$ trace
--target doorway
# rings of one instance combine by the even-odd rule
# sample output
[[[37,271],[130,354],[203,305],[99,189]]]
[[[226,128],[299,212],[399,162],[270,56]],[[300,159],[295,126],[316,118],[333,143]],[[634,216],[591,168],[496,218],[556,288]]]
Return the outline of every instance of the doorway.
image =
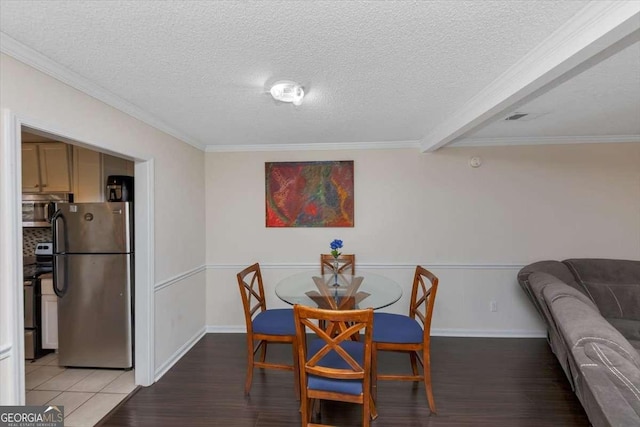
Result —
[[[135,270],[135,282],[134,357],[136,366],[134,384],[146,386],[154,383],[153,342],[153,275],[153,159],[132,158],[125,153],[116,153],[98,145],[80,141],[59,130],[51,131],[45,126],[16,116],[5,109],[3,125],[4,138],[1,143],[2,165],[0,172],[0,193],[3,207],[2,224],[4,232],[0,236],[0,250],[2,254],[2,292],[11,308],[2,319],[7,321],[5,330],[9,333],[10,343],[2,349],[3,370],[9,377],[2,387],[3,399],[7,404],[25,405],[24,297],[22,291],[16,284],[23,281],[22,247],[23,243],[20,210],[22,190],[21,146],[23,129],[30,134],[53,139],[73,146],[132,161],[137,186],[136,191],[135,239],[136,245]]]

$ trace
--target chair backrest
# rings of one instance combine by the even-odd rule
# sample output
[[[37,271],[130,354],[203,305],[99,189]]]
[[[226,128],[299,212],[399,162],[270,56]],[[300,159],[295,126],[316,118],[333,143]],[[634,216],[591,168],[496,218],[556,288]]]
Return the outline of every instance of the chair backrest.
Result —
[[[258,262],[237,273],[237,279],[242,299],[247,329],[249,333],[252,329],[252,319],[256,312],[266,310],[266,303],[260,267]]]
[[[340,254],[337,259],[339,265],[338,269],[338,273],[348,273],[355,276],[355,254]],[[321,274],[325,274],[325,269],[327,270],[327,274],[333,272],[333,267],[335,258],[330,254],[321,254],[320,259],[321,270]]]
[[[415,271],[410,306],[410,317],[417,319],[421,322],[424,332],[424,341],[428,342],[430,335],[430,329],[435,300],[438,284],[438,278],[432,273],[421,266],[417,266]]]
[[[350,380],[363,380],[363,390],[370,390],[373,313],[372,308],[360,310],[330,310],[294,305],[294,311],[300,372],[301,386],[305,387],[307,383],[307,376],[311,375],[333,379]],[[307,331],[313,331],[322,342],[312,354],[308,354],[306,335]],[[344,348],[357,347],[364,351],[361,360],[356,360]],[[322,366],[327,359],[322,359],[330,353],[331,367]],[[330,326],[326,330],[319,327],[317,321],[323,321]],[[364,339],[358,337],[364,329]]]

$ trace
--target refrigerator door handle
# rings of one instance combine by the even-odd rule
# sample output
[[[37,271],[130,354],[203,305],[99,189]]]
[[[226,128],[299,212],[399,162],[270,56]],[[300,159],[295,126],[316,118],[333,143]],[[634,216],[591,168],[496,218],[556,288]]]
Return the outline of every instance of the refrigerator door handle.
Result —
[[[68,283],[66,279],[62,280],[63,286],[61,290],[58,286],[60,271],[61,269],[65,276],[68,269],[68,257],[60,253],[60,249],[58,246],[59,241],[57,233],[57,229],[56,225],[59,218],[62,222],[63,228],[62,232],[65,249],[66,250],[68,238],[67,234],[65,218],[59,209],[53,215],[51,219],[52,234],[54,246],[53,251],[53,264],[52,268],[53,278],[53,288],[54,292],[59,298],[63,297],[67,290]],[[63,257],[63,264],[62,268],[57,267],[61,257]]]
[[[54,255],[52,275],[53,275],[53,289],[55,294],[61,299],[67,292],[68,282],[64,276],[60,279],[61,271],[65,276],[67,271],[68,259],[67,255]],[[60,262],[60,258],[63,258],[63,268],[58,267],[58,263]],[[60,289],[57,284],[62,282],[62,288]]]

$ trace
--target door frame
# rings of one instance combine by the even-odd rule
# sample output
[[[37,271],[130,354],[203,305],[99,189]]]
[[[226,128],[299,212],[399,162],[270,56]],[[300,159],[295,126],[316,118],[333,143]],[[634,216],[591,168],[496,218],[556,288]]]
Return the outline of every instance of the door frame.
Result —
[[[1,334],[7,336],[0,341],[0,363],[8,358],[10,377],[0,391],[5,396],[1,399],[5,405],[25,405],[25,381],[23,295],[18,285],[23,282],[22,257],[21,191],[22,187],[21,152],[21,129],[25,127],[54,135],[60,140],[75,145],[107,152],[134,159],[136,211],[134,218],[135,243],[134,272],[135,281],[134,330],[135,384],[145,386],[153,384],[155,378],[154,301],[154,158],[142,158],[125,153],[119,153],[94,141],[87,141],[74,137],[73,133],[53,127],[50,123],[42,123],[34,119],[14,114],[11,110],[5,108],[2,112],[2,127],[3,137],[0,143],[0,293],[3,297],[1,311],[5,313],[7,324],[0,329]]]

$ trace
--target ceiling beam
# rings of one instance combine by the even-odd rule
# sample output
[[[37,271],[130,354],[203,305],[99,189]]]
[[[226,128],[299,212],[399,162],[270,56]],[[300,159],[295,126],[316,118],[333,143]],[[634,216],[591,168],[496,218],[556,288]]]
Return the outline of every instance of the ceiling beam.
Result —
[[[537,97],[628,46],[640,40],[640,1],[621,1],[591,2],[571,19],[475,96],[447,120],[437,127],[421,141],[421,152],[432,152],[448,144],[503,114]]]

